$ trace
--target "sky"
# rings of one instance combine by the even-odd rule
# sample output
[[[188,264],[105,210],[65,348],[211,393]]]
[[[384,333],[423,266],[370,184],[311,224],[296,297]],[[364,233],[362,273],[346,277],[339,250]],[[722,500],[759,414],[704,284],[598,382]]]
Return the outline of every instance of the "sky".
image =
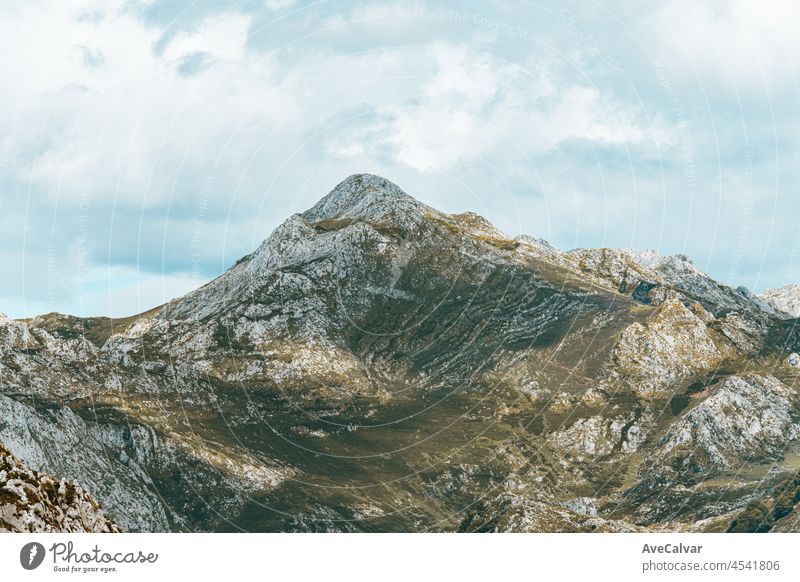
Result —
[[[800,281],[800,156],[799,4],[792,1],[703,0],[546,2],[342,1],[81,0],[54,2],[0,0],[0,312],[19,318],[55,311],[79,315],[127,316],[156,306],[212,279],[253,249],[290,215],[307,209],[349,174],[367,172],[385,176],[422,201],[447,212],[478,211],[511,237],[523,233],[544,238],[565,250],[580,247],[628,247],[686,254],[719,281],[757,291]]]

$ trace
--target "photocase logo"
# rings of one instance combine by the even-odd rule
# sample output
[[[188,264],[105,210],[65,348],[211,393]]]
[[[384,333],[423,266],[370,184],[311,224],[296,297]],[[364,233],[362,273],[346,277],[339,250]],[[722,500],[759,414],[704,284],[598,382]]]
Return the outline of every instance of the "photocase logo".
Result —
[[[20,552],[20,562],[23,568],[27,570],[33,570],[40,566],[45,557],[45,549],[42,544],[35,542],[30,542],[23,546]]]

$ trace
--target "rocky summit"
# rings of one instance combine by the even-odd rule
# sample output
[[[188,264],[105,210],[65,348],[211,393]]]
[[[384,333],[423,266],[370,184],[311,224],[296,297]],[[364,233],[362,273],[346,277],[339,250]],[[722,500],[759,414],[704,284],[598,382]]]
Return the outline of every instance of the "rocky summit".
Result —
[[[24,322],[0,318],[0,442],[26,466],[75,483],[98,499],[113,522],[130,531],[497,531],[524,532],[665,531],[800,531],[800,333],[795,289],[789,288],[759,296],[715,282],[683,255],[667,256],[634,250],[586,249],[564,252],[535,237],[509,238],[476,213],[446,214],[422,204],[385,179],[369,174],[347,178],[310,210],[287,219],[260,247],[212,282],[153,311],[123,320],[47,314]],[[51,480],[24,498],[5,464],[0,472],[0,504],[14,496],[11,520],[21,530],[38,509],[56,503],[68,517],[92,504],[87,496],[76,510]],[[35,528],[70,529],[78,518],[36,523]],[[78,519],[91,530],[98,520]]]

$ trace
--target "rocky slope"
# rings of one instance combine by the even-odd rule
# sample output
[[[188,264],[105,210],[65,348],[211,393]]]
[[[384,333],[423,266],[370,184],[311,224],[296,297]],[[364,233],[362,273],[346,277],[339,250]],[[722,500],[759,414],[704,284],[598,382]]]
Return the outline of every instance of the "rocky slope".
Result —
[[[63,479],[59,480],[27,468],[4,447],[0,444],[0,532],[21,532],[30,533],[53,532],[81,532],[100,533],[120,531],[118,527],[105,515],[98,502],[79,486]]]
[[[118,524],[129,530],[258,531],[720,531],[756,527],[749,508],[756,501],[780,510],[758,527],[791,531],[799,513],[780,489],[800,466],[800,370],[790,356],[800,350],[797,319],[770,299],[718,284],[683,256],[605,249],[563,252],[534,237],[509,238],[475,213],[449,215],[425,206],[382,177],[358,174],[345,180],[310,210],[287,219],[259,248],[211,283],[158,309],[126,321],[84,320],[53,314],[25,322],[0,319],[0,440],[30,466],[80,482],[98,497]]]
[[[789,317],[794,318],[800,317],[800,285],[788,285],[781,288],[769,290],[763,293],[760,297],[766,302],[779,312],[784,314]]]

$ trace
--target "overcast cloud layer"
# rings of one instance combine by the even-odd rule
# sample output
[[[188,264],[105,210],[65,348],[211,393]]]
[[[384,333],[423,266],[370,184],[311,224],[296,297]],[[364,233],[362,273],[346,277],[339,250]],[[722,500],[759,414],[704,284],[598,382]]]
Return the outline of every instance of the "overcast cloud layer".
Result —
[[[209,280],[253,249],[288,215],[306,209],[350,173],[367,172],[384,175],[418,198],[445,211],[477,210],[511,236],[523,233],[544,237],[563,249],[585,246],[652,248],[666,254],[685,253],[717,279],[756,290],[800,281],[799,107],[800,5],[788,0],[766,4],[747,1],[577,2],[572,6],[546,2],[301,2],[270,0],[255,2],[82,0],[67,2],[1,2],[0,124],[0,311],[19,318],[55,310],[80,315],[129,315],[156,306]]]

